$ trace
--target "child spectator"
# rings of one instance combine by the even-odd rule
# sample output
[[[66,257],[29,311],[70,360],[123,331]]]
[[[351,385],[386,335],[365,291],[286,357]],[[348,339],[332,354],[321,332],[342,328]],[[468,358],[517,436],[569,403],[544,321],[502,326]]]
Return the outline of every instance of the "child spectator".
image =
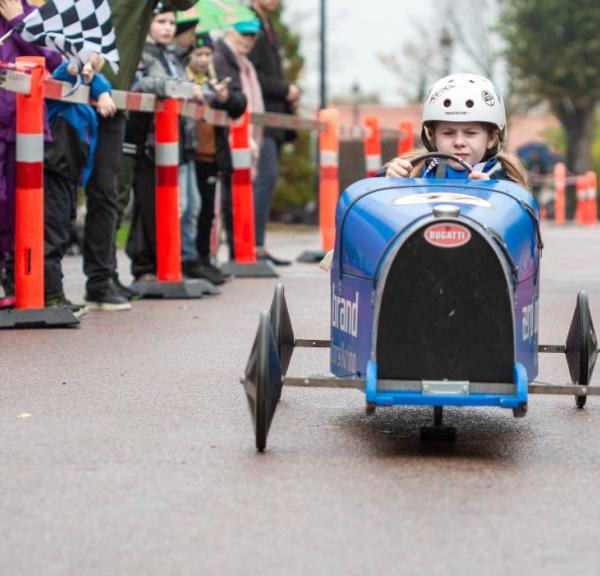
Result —
[[[190,273],[189,266],[197,260],[197,251],[195,246],[197,218],[200,207],[200,197],[198,189],[194,159],[195,153],[194,146],[196,142],[195,123],[190,121],[184,123],[186,129],[194,130],[194,134],[180,135],[186,144],[192,146],[192,149],[184,149],[184,157],[179,167],[179,197],[182,265],[182,270],[185,275],[195,277]],[[193,50],[195,43],[195,36],[194,29],[199,21],[196,17],[190,18],[183,18],[182,13],[178,13],[176,29],[173,45],[174,51],[180,61],[184,62]],[[187,78],[192,82],[195,80]]]
[[[123,153],[135,156],[135,167],[133,181],[133,213],[126,251],[131,260],[131,272],[136,280],[151,280],[155,278],[156,268],[155,184],[154,139],[154,117],[150,114],[136,112],[131,113],[127,123]],[[171,44],[176,31],[175,13],[171,11],[163,11],[154,16],[150,26],[150,31],[142,56],[138,76],[133,86],[133,90],[166,97],[168,82],[175,79],[182,79],[185,74],[183,64],[177,57]],[[180,130],[180,164],[185,164],[185,152],[195,150],[195,142],[188,140],[195,135],[195,121],[182,118],[182,126]],[[201,99],[201,90],[198,85],[195,89],[195,96]]]
[[[10,306],[14,304],[14,262],[7,262],[7,259],[12,258],[14,239],[14,226],[16,175],[16,101],[14,92],[0,90],[0,286],[0,307]],[[0,61],[13,64],[18,56],[45,56],[47,69],[51,71],[60,65],[61,58],[58,53],[26,43],[17,33],[13,33],[0,46]],[[0,36],[2,36],[22,21],[24,17],[36,9],[24,0],[0,0]],[[45,119],[45,140],[50,140],[50,133]]]
[[[215,214],[215,201],[217,178],[221,175],[222,187],[231,187],[231,160],[226,128],[212,125],[200,119],[197,124],[198,141],[195,158],[196,178],[201,200],[200,212],[198,218],[195,242],[196,254],[196,261],[186,261],[184,252],[183,270],[188,276],[207,279],[215,284],[223,284],[224,277],[220,270],[211,262],[210,247],[210,240]],[[231,118],[235,119],[242,115],[246,107],[246,99],[239,85],[227,78],[217,80],[212,61],[214,48],[210,35],[205,33],[196,35],[196,47],[191,53],[186,70],[189,80],[203,86],[204,100],[211,108],[225,110]]]
[[[77,186],[85,186],[92,169],[98,130],[97,112],[89,105],[50,100],[46,103],[53,141],[46,145],[44,153],[44,209],[45,257],[45,306],[68,307],[77,318],[88,310],[85,306],[71,303],[65,296],[63,289],[61,261],[68,247],[71,235],[71,223],[76,211]],[[95,54],[82,69],[83,84],[89,84],[91,98],[97,101],[96,110],[101,117],[111,116],[117,111],[110,95],[111,87],[106,78],[96,72],[103,66],[103,59]],[[65,62],[53,74],[53,78],[75,84],[78,73]]]

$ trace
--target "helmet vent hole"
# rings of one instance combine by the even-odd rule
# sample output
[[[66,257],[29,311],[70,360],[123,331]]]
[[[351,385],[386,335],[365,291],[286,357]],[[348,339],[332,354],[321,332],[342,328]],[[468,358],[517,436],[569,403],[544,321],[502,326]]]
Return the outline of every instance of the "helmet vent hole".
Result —
[[[445,99],[443,103],[443,106],[447,108],[451,106],[452,102],[450,99]]]
[[[474,104],[473,100],[470,100],[470,99],[466,101],[465,104],[467,108],[471,108],[475,105]]]

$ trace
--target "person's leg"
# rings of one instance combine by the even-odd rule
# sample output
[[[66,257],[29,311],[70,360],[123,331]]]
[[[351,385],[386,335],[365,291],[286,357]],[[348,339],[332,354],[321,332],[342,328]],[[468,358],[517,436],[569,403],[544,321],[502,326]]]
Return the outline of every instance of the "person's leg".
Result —
[[[197,260],[198,256],[195,240],[196,236],[198,211],[200,207],[200,199],[196,176],[195,163],[191,161],[179,166],[179,185],[181,235],[181,240],[182,262],[192,262]]]
[[[196,243],[197,252],[200,259],[205,263],[210,256],[211,233],[215,216],[215,204],[217,177],[217,168],[215,163],[196,162],[196,170],[198,187],[201,199],[201,205],[198,220]]]
[[[4,180],[0,184],[0,259],[4,258],[4,271],[2,281],[9,302],[14,301],[15,289],[14,260],[15,209],[16,201],[16,147],[14,142],[6,142],[2,141],[3,149],[0,153],[0,179]]]
[[[16,161],[15,144],[0,139],[0,258],[5,257],[13,251],[14,235],[15,196],[16,188]]]
[[[63,277],[61,261],[67,249],[70,236],[70,221],[74,203],[74,186],[60,174],[46,168],[44,173],[44,293],[46,302],[63,297]]]
[[[131,260],[131,273],[137,279],[144,275],[156,273],[156,225],[155,220],[156,216],[155,205],[155,165],[148,157],[141,157],[137,162],[133,184],[133,204],[132,219],[127,244],[126,251]]]
[[[83,268],[87,279],[86,288],[88,293],[98,294],[111,291],[110,280],[116,266],[114,248],[117,218],[117,200],[116,185],[117,171],[120,163],[125,124],[125,117],[119,112],[114,118],[99,118],[99,126],[98,139],[94,159],[94,167],[86,188],[87,211],[84,227],[83,256]]]
[[[14,305],[14,262],[12,258],[14,238],[14,223],[16,176],[16,161],[15,144],[0,140],[0,278],[2,285],[0,289],[0,308],[8,307]]]
[[[256,229],[255,245],[260,248],[264,247],[265,231],[270,211],[272,198],[277,181],[279,173],[280,143],[274,138],[265,134],[261,150],[259,161],[258,173],[254,183],[255,231]]]
[[[232,261],[235,259],[234,248],[233,217],[232,196],[232,174],[229,172],[223,172],[221,175],[221,188],[222,196],[221,200],[222,206],[222,214],[228,246],[229,257]]]

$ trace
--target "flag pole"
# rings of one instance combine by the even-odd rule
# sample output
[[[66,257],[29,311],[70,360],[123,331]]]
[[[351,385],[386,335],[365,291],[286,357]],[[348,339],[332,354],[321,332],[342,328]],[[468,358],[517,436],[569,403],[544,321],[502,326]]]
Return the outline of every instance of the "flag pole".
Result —
[[[10,29],[9,31],[5,33],[1,38],[0,36],[0,44],[1,46],[4,42],[6,40],[11,36],[14,30],[15,29]]]

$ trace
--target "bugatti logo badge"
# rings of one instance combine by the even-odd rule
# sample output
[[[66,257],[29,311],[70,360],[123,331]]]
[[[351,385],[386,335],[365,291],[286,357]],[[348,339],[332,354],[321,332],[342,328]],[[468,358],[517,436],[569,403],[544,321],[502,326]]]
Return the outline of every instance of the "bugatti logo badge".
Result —
[[[494,106],[495,104],[495,98],[493,94],[486,90],[485,89],[482,93],[482,97],[484,102],[489,106]]]
[[[436,224],[428,227],[424,233],[425,240],[436,247],[447,248],[455,248],[467,244],[471,238],[471,233],[469,229],[461,225],[448,223],[446,224]]]

